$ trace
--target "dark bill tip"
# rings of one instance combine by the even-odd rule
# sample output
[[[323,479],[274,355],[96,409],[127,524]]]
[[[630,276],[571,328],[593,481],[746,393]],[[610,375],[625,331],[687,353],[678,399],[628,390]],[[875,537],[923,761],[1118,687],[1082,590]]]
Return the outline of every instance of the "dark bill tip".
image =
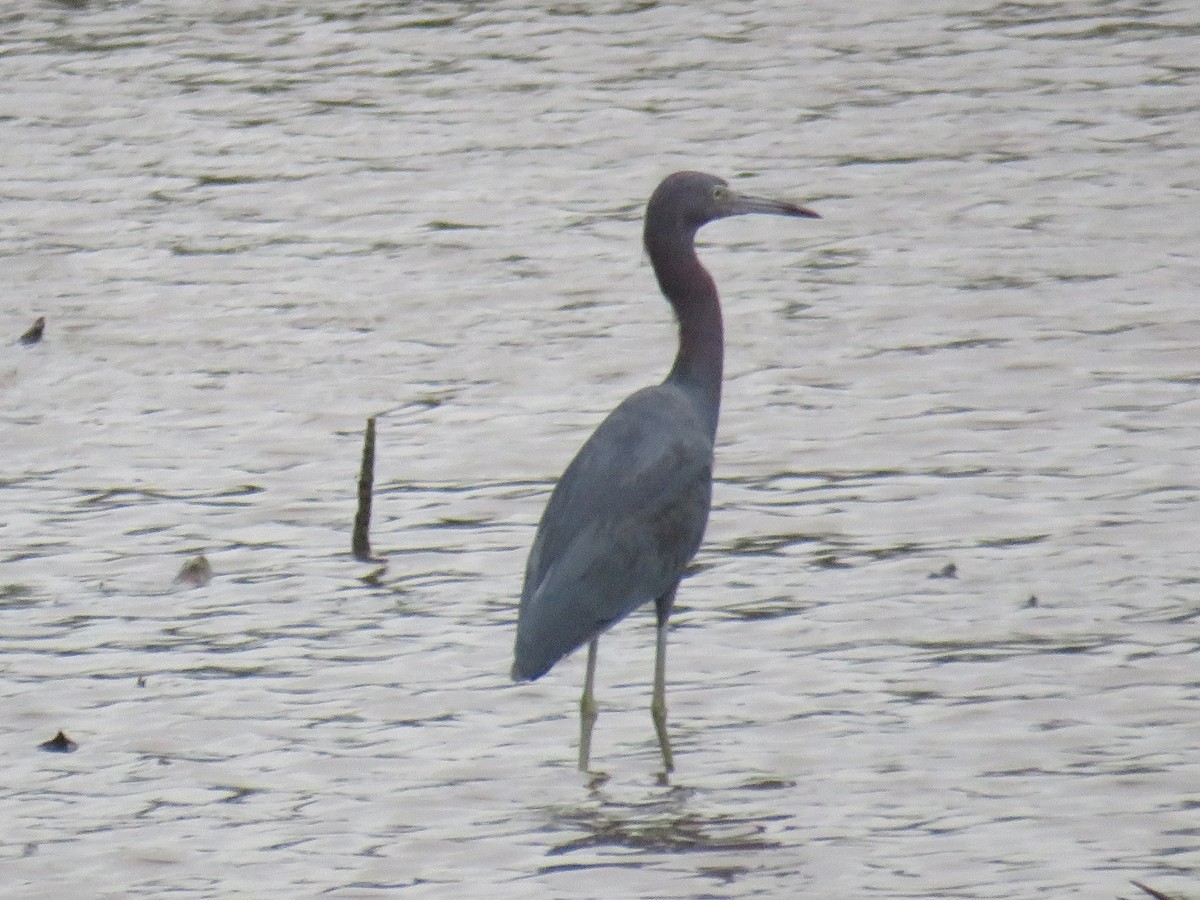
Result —
[[[732,210],[733,214],[757,213],[819,219],[821,215],[806,207],[783,201],[745,195],[737,195]]]
[[[790,214],[794,216],[801,217],[820,219],[821,217],[818,213],[806,207],[796,206],[792,206],[792,210]]]

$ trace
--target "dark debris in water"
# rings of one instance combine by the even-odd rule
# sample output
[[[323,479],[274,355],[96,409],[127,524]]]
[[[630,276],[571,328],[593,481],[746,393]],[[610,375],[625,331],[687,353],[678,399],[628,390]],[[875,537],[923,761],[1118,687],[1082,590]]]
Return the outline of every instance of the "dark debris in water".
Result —
[[[77,742],[66,736],[64,732],[60,730],[54,737],[40,744],[39,749],[49,752],[67,753],[74,752],[78,746]]]
[[[184,563],[174,580],[176,584],[185,584],[195,587],[205,586],[213,579],[213,571],[211,565],[204,554],[200,554]]]
[[[39,317],[19,338],[20,343],[27,346],[39,343],[43,337],[45,325],[45,317]]]
[[[955,563],[949,561],[941,570],[929,574],[929,579],[953,579],[957,578],[957,568]]]

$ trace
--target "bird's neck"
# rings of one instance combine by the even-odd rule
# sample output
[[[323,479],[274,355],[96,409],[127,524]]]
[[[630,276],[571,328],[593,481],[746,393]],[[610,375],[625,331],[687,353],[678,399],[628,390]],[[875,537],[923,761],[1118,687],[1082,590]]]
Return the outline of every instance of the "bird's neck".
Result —
[[[702,411],[715,434],[720,402],[724,353],[722,315],[715,283],[696,255],[692,233],[671,242],[647,237],[646,245],[661,289],[674,309],[679,325],[679,348],[667,381],[683,386],[696,396],[702,407]]]

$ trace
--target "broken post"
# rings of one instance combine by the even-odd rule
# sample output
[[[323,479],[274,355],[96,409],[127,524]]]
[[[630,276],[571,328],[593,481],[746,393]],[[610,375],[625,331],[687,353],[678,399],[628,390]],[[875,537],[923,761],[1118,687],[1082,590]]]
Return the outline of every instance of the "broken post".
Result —
[[[376,417],[372,416],[367,419],[358,485],[358,505],[355,517],[352,538],[352,553],[357,560],[364,562],[372,562],[369,533],[374,473],[375,441],[375,433]]]

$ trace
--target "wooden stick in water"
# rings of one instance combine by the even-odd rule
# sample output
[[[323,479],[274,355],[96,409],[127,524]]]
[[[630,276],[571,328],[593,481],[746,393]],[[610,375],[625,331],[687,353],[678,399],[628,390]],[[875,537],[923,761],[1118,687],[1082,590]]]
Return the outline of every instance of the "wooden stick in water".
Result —
[[[355,558],[363,562],[374,561],[371,553],[369,533],[374,474],[376,416],[367,419],[358,484],[358,505],[355,517],[352,538],[352,551]]]

